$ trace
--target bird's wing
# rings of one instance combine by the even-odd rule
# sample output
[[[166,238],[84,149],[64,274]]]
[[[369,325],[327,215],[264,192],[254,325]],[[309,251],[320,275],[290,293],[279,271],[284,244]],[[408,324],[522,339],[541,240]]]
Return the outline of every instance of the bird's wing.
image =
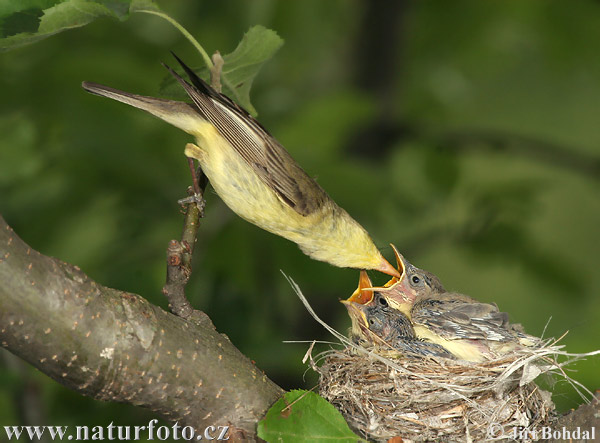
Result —
[[[390,330],[393,330],[396,336],[401,337],[416,339],[414,329],[410,321],[407,316],[402,313],[398,311],[392,318],[390,322],[391,326]]]
[[[306,216],[318,210],[329,198],[325,192],[295,161],[280,143],[269,134],[267,130],[246,111],[224,95],[217,92],[196,75],[193,71],[175,56],[193,84],[190,84],[169,67],[164,65],[187,93],[203,117],[213,125],[243,159],[251,166],[260,178],[288,205],[301,215]]]
[[[441,298],[429,298],[417,301],[412,310],[412,319],[414,323],[422,325],[441,337],[450,340],[460,339],[502,341],[510,341],[516,338],[508,328],[508,314],[499,311],[496,305],[457,298],[452,298],[452,294],[448,294]]]
[[[456,357],[441,345],[416,339],[407,339],[400,336],[392,345],[395,349],[401,352],[405,355],[420,356],[425,357],[429,356],[438,357],[443,357],[453,359]]]

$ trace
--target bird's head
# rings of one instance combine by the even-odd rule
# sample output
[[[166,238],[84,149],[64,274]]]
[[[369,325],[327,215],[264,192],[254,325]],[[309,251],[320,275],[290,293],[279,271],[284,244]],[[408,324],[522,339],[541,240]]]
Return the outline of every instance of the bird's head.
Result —
[[[347,309],[352,322],[352,334],[364,339],[368,338],[369,322],[367,316],[367,307],[373,299],[373,292],[368,289],[372,289],[372,283],[366,271],[362,270],[360,272],[359,283],[357,288],[349,298],[341,301]]]
[[[391,311],[385,298],[379,292],[373,293],[371,291],[372,299],[365,304],[358,303],[349,299],[340,301],[346,306],[352,322],[352,336],[361,340],[369,342],[373,344],[381,344],[384,337],[390,334],[392,331]]]
[[[392,323],[393,311],[384,295],[380,292],[373,292],[373,297],[366,305],[360,305],[360,308],[363,312],[366,324],[371,332],[382,338],[386,335],[390,333],[390,328]]]
[[[446,292],[438,277],[427,271],[420,269],[413,265],[398,251],[392,243],[392,247],[396,256],[397,268],[401,275],[399,278],[394,277],[387,282],[383,287],[378,289],[385,294],[389,301],[392,301],[399,305],[408,304],[412,305],[418,297],[438,294]]]

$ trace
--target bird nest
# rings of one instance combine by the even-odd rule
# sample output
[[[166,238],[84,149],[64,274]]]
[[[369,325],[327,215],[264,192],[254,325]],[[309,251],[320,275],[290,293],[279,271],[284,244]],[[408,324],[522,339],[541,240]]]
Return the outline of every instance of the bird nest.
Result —
[[[365,347],[355,343],[329,326],[316,315],[295,283],[289,280],[310,314],[339,340],[342,349],[331,349],[312,357],[314,342],[303,361],[310,360],[310,365],[320,376],[319,393],[337,408],[357,433],[371,440],[385,440],[399,436],[405,441],[506,441],[519,440],[514,433],[525,428],[534,429],[549,425],[555,417],[554,408],[550,393],[538,387],[533,380],[542,375],[565,379],[587,401],[588,390],[565,373],[562,367],[599,351],[586,354],[570,354],[563,351],[557,340],[548,339],[535,348],[523,348],[494,360],[478,363],[443,358],[394,356],[387,350],[377,346]]]
[[[515,353],[496,360],[483,363],[472,363],[441,358],[387,358],[378,354],[379,350],[349,347],[341,350],[330,350],[316,357],[320,364],[312,362],[312,366],[320,375],[320,394],[337,408],[356,431],[370,439],[383,440],[398,436],[406,440],[421,441],[475,441],[505,439],[522,426],[531,429],[547,425],[552,419],[554,407],[550,393],[542,390],[532,381],[537,375],[555,371],[558,367],[552,357],[557,347],[548,344],[545,348]]]

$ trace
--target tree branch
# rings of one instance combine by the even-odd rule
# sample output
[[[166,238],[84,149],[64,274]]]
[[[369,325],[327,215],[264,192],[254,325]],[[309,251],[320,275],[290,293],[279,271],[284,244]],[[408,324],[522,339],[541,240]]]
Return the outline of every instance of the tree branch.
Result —
[[[32,249],[21,240],[0,215],[0,344],[68,388],[100,400],[128,403],[148,408],[170,421],[202,430],[207,426],[230,426],[231,435],[246,439],[254,437],[256,422],[263,417],[270,405],[282,394],[282,390],[270,380],[233,346],[227,337],[217,332],[208,317],[198,322],[188,322],[151,304],[138,295],[105,287],[93,281],[77,267],[43,255]]]
[[[559,431],[563,428],[573,436],[578,429],[580,432],[587,431],[591,433],[592,428],[595,428],[596,433],[600,433],[600,391],[596,391],[593,400],[588,404],[582,404],[576,409],[560,417],[552,424],[551,428],[555,431]],[[566,441],[563,439],[551,439],[547,441],[551,443]],[[571,441],[583,441],[576,437]]]

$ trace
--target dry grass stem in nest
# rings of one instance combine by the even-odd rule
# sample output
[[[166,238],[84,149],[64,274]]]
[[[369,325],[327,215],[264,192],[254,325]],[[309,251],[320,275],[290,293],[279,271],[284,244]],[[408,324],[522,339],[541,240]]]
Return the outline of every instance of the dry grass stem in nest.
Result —
[[[406,441],[456,441],[509,440],[515,427],[537,428],[549,425],[554,417],[554,407],[550,393],[542,390],[534,383],[534,379],[543,374],[567,380],[586,402],[591,393],[583,386],[568,376],[562,368],[569,363],[600,352],[584,354],[568,354],[554,340],[548,339],[539,347],[522,349],[485,363],[475,363],[441,358],[389,357],[390,352],[374,347],[366,348],[354,343],[318,318],[293,280],[288,280],[312,316],[339,340],[342,350],[332,349],[313,357],[310,349],[308,355],[312,368],[320,374],[320,394],[338,408],[355,431],[369,439],[384,440],[394,437],[401,437]]]

